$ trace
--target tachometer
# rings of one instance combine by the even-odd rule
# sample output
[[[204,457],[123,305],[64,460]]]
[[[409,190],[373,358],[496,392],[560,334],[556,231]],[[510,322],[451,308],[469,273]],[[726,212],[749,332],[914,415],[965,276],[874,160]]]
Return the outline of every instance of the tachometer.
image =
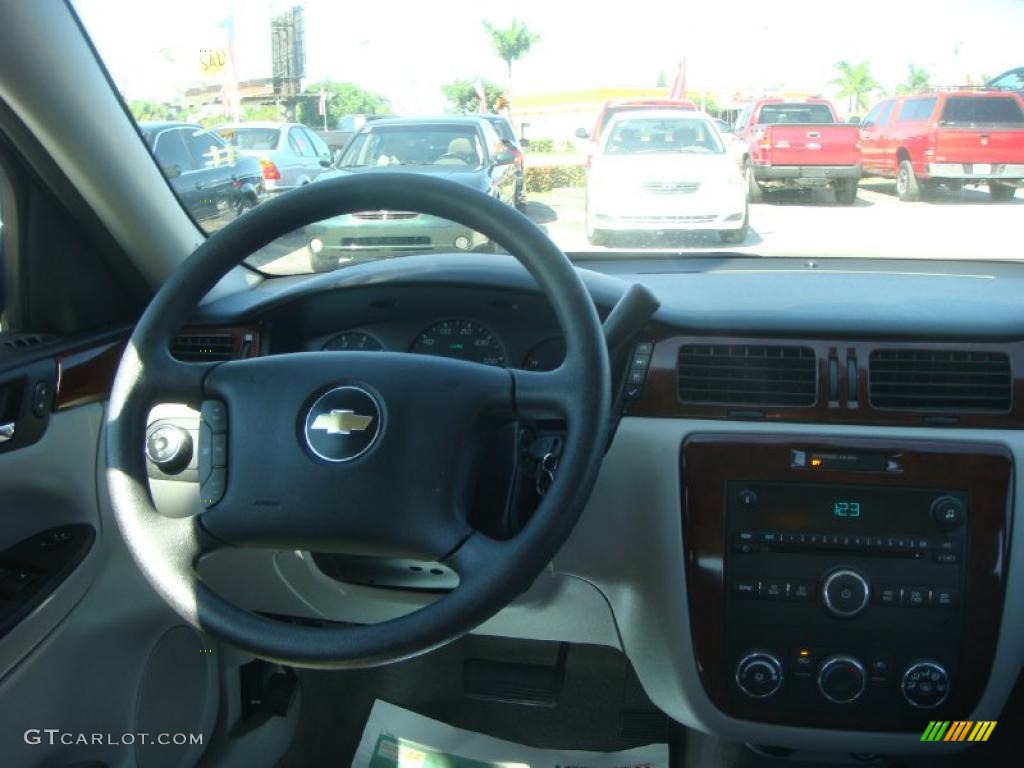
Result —
[[[495,366],[505,366],[506,359],[503,347],[496,335],[481,324],[474,321],[461,319],[439,321],[425,330],[415,339],[410,351],[416,353],[448,357]]]
[[[369,334],[359,331],[347,331],[330,338],[323,346],[323,350],[344,351],[383,351],[383,346],[379,340]]]

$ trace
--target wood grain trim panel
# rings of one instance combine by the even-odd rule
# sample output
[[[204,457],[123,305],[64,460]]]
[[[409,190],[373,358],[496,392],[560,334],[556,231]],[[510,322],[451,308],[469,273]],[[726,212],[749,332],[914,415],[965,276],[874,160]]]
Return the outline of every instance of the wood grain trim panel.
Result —
[[[991,343],[878,341],[864,340],[845,341],[789,338],[672,336],[656,341],[648,374],[640,399],[626,404],[626,415],[647,417],[729,419],[741,418],[780,422],[990,428],[1024,428],[1024,342]],[[948,413],[874,408],[869,399],[869,359],[871,351],[893,349],[977,351],[1001,352],[1010,356],[1012,382],[1012,404],[1009,412],[974,412]],[[679,348],[686,344],[797,346],[812,348],[816,352],[818,394],[816,404],[806,407],[765,407],[723,404],[684,403],[679,397],[677,367]],[[833,354],[839,362],[838,394],[833,401],[828,398],[828,361]],[[851,357],[857,360],[856,400],[847,399],[847,362]]]
[[[114,376],[127,342],[119,340],[57,356],[58,377],[55,404],[55,409],[60,410],[107,399],[109,396]],[[246,335],[252,335],[252,341],[245,357],[259,356],[259,330],[254,327],[188,327],[181,332],[194,335],[230,332],[233,337],[233,354],[236,358],[241,355]]]
[[[682,450],[684,558],[692,637],[701,679],[709,698],[724,713],[752,718],[751,712],[734,712],[729,705],[733,671],[725,659],[726,622],[724,568],[726,552],[726,481],[733,478],[772,482],[806,482],[967,490],[970,499],[963,635],[956,682],[944,710],[965,718],[977,705],[990,675],[995,654],[1008,573],[1012,504],[1013,457],[1005,446],[984,443],[875,440],[871,439],[698,433],[685,440]],[[790,466],[790,449],[794,447],[835,451],[881,451],[900,454],[904,472],[897,476],[851,471],[810,471]],[[900,723],[850,722],[847,726],[898,731]],[[791,725],[831,725],[810,716],[796,723],[790,715],[784,721]],[[755,719],[782,722],[783,718],[761,710]]]

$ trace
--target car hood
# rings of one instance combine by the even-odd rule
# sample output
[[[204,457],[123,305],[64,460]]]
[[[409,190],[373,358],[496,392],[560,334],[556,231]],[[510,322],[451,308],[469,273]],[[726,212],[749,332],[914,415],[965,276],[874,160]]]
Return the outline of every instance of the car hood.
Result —
[[[605,155],[595,156],[592,161],[591,178],[610,178],[626,182],[652,182],[685,180],[706,181],[722,179],[725,174],[738,173],[734,158],[729,154],[650,153],[643,154]]]
[[[435,177],[445,178],[451,181],[478,189],[486,188],[488,176],[482,168],[471,169],[458,166],[443,165],[439,166],[416,166],[412,165],[404,166],[371,166],[355,168],[337,169],[318,175],[317,181],[348,176],[353,174],[372,173],[388,174],[393,173],[411,173],[429,175]]]

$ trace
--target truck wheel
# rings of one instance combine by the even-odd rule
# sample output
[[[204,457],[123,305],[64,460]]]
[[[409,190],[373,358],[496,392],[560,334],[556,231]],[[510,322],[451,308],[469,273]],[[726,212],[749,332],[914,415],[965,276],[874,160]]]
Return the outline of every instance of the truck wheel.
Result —
[[[1016,191],[1015,187],[1008,185],[995,182],[989,182],[988,186],[991,199],[996,202],[1005,202],[1011,200],[1014,196]]]
[[[836,203],[843,206],[849,206],[854,204],[857,198],[858,184],[858,179],[842,179],[833,183],[833,190]]]
[[[763,191],[756,179],[754,172],[753,166],[749,158],[745,161],[744,168],[744,173],[747,184],[747,198],[749,203],[759,203],[763,201]]]
[[[900,164],[898,168],[896,180],[896,188],[899,199],[904,202],[912,202],[920,200],[921,196],[921,189],[911,164],[908,160],[904,160]]]

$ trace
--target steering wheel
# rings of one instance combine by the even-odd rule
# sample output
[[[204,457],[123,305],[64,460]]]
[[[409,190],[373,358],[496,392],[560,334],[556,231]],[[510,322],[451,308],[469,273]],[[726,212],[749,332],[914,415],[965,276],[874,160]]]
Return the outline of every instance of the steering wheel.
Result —
[[[609,361],[600,321],[590,297],[565,255],[528,219],[499,201],[453,182],[408,173],[365,174],[319,182],[260,205],[201,243],[160,288],[136,325],[116,372],[106,421],[107,479],[114,514],[129,550],[156,592],[189,624],[263,658],[297,666],[339,668],[385,664],[423,653],[460,637],[500,610],[529,587],[568,537],[593,487],[607,441],[610,403]],[[276,238],[310,223],[351,212],[387,210],[415,210],[461,223],[500,243],[525,266],[550,301],[567,343],[564,364],[550,373],[505,369],[445,358],[393,352],[302,352],[215,363],[184,363],[173,359],[168,348],[201,299],[232,267]],[[300,626],[258,615],[223,599],[200,580],[195,567],[202,556],[222,547],[254,547],[332,552],[361,548],[445,562],[459,575],[459,586],[423,608],[377,625]],[[564,418],[567,430],[557,474],[528,523],[510,540],[495,540],[473,529],[467,521],[472,481],[485,433],[495,420],[548,418]],[[175,520],[159,514],[150,495],[143,447],[149,409],[157,402],[199,403],[218,400],[227,420],[226,483],[222,499],[194,517]]]

